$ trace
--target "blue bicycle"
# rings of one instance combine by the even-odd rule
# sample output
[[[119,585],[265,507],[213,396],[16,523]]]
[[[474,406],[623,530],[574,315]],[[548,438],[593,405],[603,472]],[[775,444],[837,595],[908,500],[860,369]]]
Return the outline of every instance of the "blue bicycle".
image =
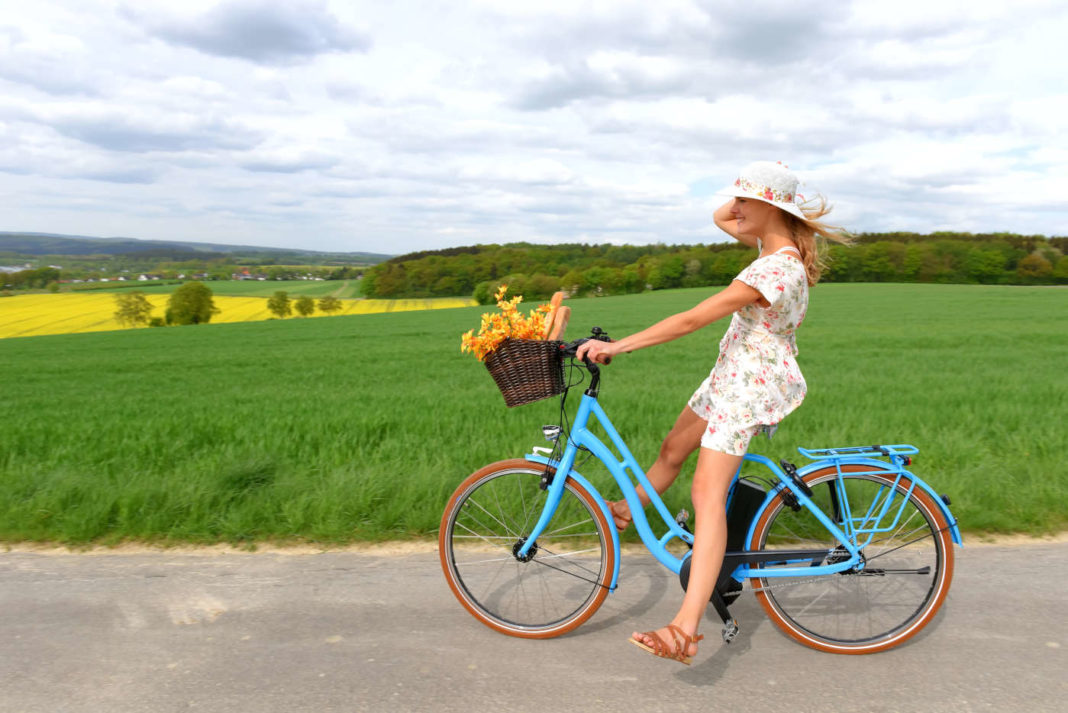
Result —
[[[903,643],[932,621],[945,598],[953,576],[954,548],[962,540],[948,501],[907,469],[917,448],[905,444],[797,450],[811,462],[800,467],[748,453],[729,490],[727,552],[711,602],[724,623],[723,638],[729,643],[739,629],[728,608],[748,583],[771,620],[796,641],[823,651],[850,654],[875,653]],[[458,600],[475,618],[501,633],[526,638],[549,638],[571,631],[591,617],[618,583],[621,543],[603,496],[575,468],[576,455],[586,451],[604,463],[628,502],[636,529],[646,548],[686,586],[693,535],[686,526],[687,513],[671,516],[599,403],[600,367],[574,359],[582,339],[569,343],[555,342],[554,369],[586,370],[590,378],[568,432],[558,426],[543,426],[543,436],[555,445],[518,458],[489,464],[464,479],[447,504],[439,532],[439,553],[445,577]],[[634,483],[642,485],[664,529],[656,535],[638,497]],[[595,420],[615,452],[589,428]],[[564,387],[561,398],[561,414],[569,391]],[[607,339],[596,327],[590,338]],[[762,475],[749,473],[755,465],[764,469]]]

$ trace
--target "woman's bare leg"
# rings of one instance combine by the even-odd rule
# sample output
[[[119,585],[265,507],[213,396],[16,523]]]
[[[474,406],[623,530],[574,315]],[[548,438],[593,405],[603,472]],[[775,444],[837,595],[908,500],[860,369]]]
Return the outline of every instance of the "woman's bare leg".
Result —
[[[646,474],[657,493],[662,493],[674,482],[687,458],[699,447],[707,422],[686,405],[680,414],[671,430],[662,443],[658,457]],[[625,529],[632,519],[629,508],[625,500],[607,502],[619,529]],[[651,500],[642,487],[638,485],[637,492],[643,505],[647,505]]]
[[[689,581],[681,607],[671,622],[689,636],[695,636],[702,616],[709,603],[722,563],[726,545],[726,500],[730,484],[744,457],[701,448],[692,486],[692,496],[695,513],[695,529]],[[654,646],[650,636],[635,632],[634,638],[648,645]],[[664,629],[657,632],[667,642],[673,641],[670,631]],[[691,656],[696,653],[696,644],[689,644],[685,653]]]

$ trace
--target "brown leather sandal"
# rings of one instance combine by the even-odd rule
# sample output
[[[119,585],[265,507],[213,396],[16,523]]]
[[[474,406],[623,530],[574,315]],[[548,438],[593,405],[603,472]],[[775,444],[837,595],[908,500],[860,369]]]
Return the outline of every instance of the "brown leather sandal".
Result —
[[[672,646],[654,631],[646,632],[642,635],[653,639],[654,645],[651,647],[632,636],[629,641],[644,650],[658,657],[672,659],[687,665],[691,665],[692,659],[686,652],[690,644],[695,644],[703,639],[704,635],[687,636],[677,625],[669,624],[666,628],[671,632],[673,640]]]

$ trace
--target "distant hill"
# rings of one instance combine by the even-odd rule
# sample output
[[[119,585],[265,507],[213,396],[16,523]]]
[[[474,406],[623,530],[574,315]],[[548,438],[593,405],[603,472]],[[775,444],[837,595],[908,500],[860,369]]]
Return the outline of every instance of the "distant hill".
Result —
[[[333,256],[351,261],[378,263],[390,259],[392,255],[361,252],[329,252],[298,249],[201,243],[180,241],[146,240],[122,237],[101,238],[97,237],[43,233],[0,231],[0,252],[13,253],[21,255],[65,255],[69,256],[106,255],[158,256],[179,255],[186,257],[192,254],[206,258],[234,255],[269,255],[274,257],[291,256],[295,258],[302,256],[313,256],[321,260]]]

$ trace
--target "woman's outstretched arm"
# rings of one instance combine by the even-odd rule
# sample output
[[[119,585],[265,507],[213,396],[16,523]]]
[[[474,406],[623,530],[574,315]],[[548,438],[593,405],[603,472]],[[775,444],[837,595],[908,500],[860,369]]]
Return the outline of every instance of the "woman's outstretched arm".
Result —
[[[593,361],[601,363],[613,356],[671,341],[691,333],[720,319],[761,298],[760,291],[736,279],[729,286],[690,309],[671,316],[643,330],[614,342],[609,343],[592,340],[579,347],[577,354],[578,358],[588,357]]]

